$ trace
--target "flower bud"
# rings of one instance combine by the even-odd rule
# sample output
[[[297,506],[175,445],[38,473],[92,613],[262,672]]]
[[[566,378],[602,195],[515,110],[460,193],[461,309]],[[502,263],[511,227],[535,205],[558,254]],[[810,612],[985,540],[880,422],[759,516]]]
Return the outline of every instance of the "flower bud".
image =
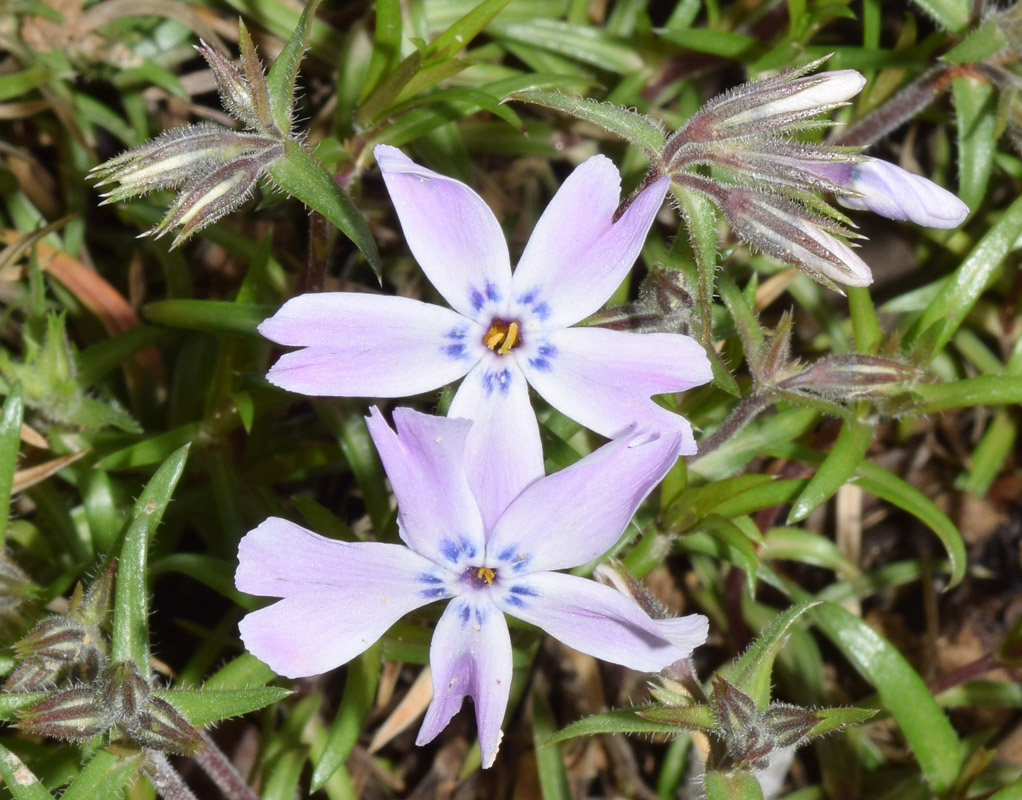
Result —
[[[866,286],[873,282],[870,269],[848,246],[830,233],[835,232],[851,235],[846,229],[812,213],[786,198],[743,187],[721,186],[718,191],[720,207],[738,236],[758,250],[779,260],[800,266],[815,279],[827,285]]]
[[[914,174],[883,160],[868,158],[855,163],[815,165],[812,169],[820,174],[826,174],[844,187],[850,193],[836,197],[839,203],[848,208],[871,211],[887,218],[898,220],[907,220],[926,227],[945,229],[957,227],[969,215],[969,208],[955,195],[924,177]]]
[[[124,726],[125,734],[135,743],[145,748],[180,755],[190,755],[203,746],[203,740],[199,732],[169,703],[155,696],[149,698],[145,709],[132,720]]]
[[[106,731],[111,723],[111,717],[101,700],[91,687],[76,687],[54,693],[41,702],[18,712],[18,727],[28,733],[75,741],[86,741]]]
[[[862,354],[840,354],[818,360],[797,374],[777,384],[779,389],[806,391],[836,400],[845,400],[851,397],[886,397],[904,392],[907,384],[916,379],[916,372],[909,366],[893,360]]]

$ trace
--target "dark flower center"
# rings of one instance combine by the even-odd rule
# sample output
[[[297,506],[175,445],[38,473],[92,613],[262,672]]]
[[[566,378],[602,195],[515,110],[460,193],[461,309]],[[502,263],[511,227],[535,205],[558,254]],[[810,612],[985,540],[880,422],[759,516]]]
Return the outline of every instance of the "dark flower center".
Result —
[[[492,586],[497,577],[497,573],[494,569],[487,567],[473,567],[468,568],[465,573],[465,576],[474,587],[481,588]]]
[[[521,336],[520,323],[516,320],[507,320],[495,318],[483,338],[484,345],[489,349],[494,351],[499,355],[506,355],[514,348],[519,346],[524,342]]]

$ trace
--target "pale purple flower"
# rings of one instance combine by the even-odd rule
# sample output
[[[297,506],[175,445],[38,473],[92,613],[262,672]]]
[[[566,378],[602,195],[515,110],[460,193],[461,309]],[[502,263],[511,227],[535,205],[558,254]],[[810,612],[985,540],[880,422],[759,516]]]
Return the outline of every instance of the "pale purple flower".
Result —
[[[492,764],[497,753],[512,675],[512,651],[505,613],[538,627],[579,651],[640,671],[655,672],[685,657],[707,637],[707,620],[701,616],[652,620],[633,599],[594,581],[553,571],[592,562],[617,542],[639,504],[674,464],[680,444],[680,433],[628,435],[606,445],[566,469],[533,482],[502,507],[493,524],[487,524],[481,508],[494,504],[471,486],[466,450],[470,421],[430,416],[399,407],[394,413],[396,434],[375,408],[367,421],[397,499],[400,536],[406,545],[366,542],[350,543],[328,539],[282,519],[271,517],[240,542],[236,586],[247,593],[283,598],[280,602],[247,615],[239,625],[246,648],[280,674],[293,678],[321,673],[343,664],[367,649],[404,615],[437,600],[451,600],[436,626],[430,650],[434,694],[416,741],[423,745],[437,736],[469,696],[473,699],[484,768]]]
[[[957,227],[968,216],[969,208],[955,195],[924,177],[907,171],[891,163],[876,158],[867,158],[851,163],[813,163],[804,167],[831,181],[851,194],[837,194],[838,203],[848,208],[871,211],[887,218],[898,220],[908,220],[923,226],[944,229]]]
[[[262,334],[277,343],[305,348],[282,356],[269,371],[268,380],[285,389],[311,395],[375,397],[398,397],[427,392],[463,377],[448,414],[476,421],[467,443],[474,482],[488,485],[481,493],[484,520],[491,523],[514,495],[508,492],[544,474],[539,432],[528,394],[529,384],[557,410],[604,436],[615,437],[633,425],[681,435],[681,454],[696,452],[690,424],[651,400],[651,395],[681,391],[707,382],[712,377],[707,357],[699,343],[681,334],[632,332],[571,326],[597,311],[620,284],[637,257],[666,191],[668,179],[663,177],[639,193],[618,218],[620,175],[611,161],[599,155],[588,159],[569,176],[541,217],[513,275],[506,241],[497,219],[479,195],[463,183],[417,165],[394,147],[379,145],[374,151],[413,255],[452,310],[407,298],[355,293],[309,294],[292,299],[258,328]]]

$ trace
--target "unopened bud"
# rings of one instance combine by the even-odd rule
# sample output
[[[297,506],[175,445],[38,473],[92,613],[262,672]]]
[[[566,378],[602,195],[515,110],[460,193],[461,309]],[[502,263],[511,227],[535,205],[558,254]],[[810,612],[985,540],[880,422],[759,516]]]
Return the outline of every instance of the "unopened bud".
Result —
[[[87,741],[110,728],[111,718],[100,697],[89,687],[76,687],[55,693],[41,702],[18,712],[18,727],[25,732],[73,741]]]
[[[804,164],[805,168],[841,187],[837,197],[839,203],[847,208],[870,211],[891,219],[911,221],[922,226],[944,229],[957,227],[968,215],[969,209],[957,196],[924,177],[910,172],[883,160],[868,158],[852,163],[818,162]]]
[[[128,724],[123,726],[126,736],[142,747],[178,755],[191,755],[204,745],[199,732],[169,703],[157,697],[150,697],[146,709]]]
[[[907,365],[893,360],[862,354],[840,354],[818,360],[799,373],[779,383],[779,389],[807,391],[832,399],[843,400],[852,397],[885,397],[905,392],[908,385],[917,378],[915,371]]]

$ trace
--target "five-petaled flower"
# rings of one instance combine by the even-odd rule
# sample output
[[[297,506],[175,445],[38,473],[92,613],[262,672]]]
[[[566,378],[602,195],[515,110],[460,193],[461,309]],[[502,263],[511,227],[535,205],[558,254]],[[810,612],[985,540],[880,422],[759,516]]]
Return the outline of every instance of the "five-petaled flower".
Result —
[[[406,546],[372,542],[350,543],[328,539],[280,518],[270,518],[241,539],[236,586],[246,593],[284,598],[280,602],[247,615],[239,625],[246,649],[289,678],[317,674],[341,665],[364,651],[405,614],[437,600],[450,600],[435,629],[430,651],[434,695],[417,738],[420,745],[433,740],[458,711],[467,695],[473,699],[484,768],[494,763],[512,677],[511,641],[504,613],[537,626],[579,651],[638,670],[655,672],[685,657],[707,637],[707,620],[701,616],[653,620],[632,599],[601,583],[554,571],[592,562],[616,543],[639,504],[676,461],[681,441],[679,432],[627,434],[561,471],[514,489],[515,496],[489,525],[480,510],[489,502],[470,486],[465,450],[470,422],[395,409],[396,434],[375,408],[367,422],[398,501],[399,532]]]
[[[638,255],[668,186],[666,177],[645,188],[618,216],[620,176],[610,159],[597,155],[572,172],[542,215],[513,275],[507,245],[498,221],[480,196],[463,183],[419,166],[395,148],[381,145],[374,150],[413,255],[453,310],[407,298],[355,293],[309,294],[292,299],[258,329],[276,343],[305,348],[282,356],[270,370],[267,379],[282,388],[311,395],[397,397],[429,391],[466,376],[451,404],[449,415],[475,420],[467,446],[476,482],[488,484],[482,495],[494,502],[482,510],[489,523],[512,497],[502,488],[543,475],[543,463],[538,426],[527,394],[529,384],[556,409],[603,436],[614,437],[634,425],[681,435],[681,455],[696,451],[690,426],[682,417],[655,404],[650,395],[686,390],[711,380],[709,362],[700,344],[682,334],[615,331],[593,327],[569,327],[597,311],[622,281]]]

